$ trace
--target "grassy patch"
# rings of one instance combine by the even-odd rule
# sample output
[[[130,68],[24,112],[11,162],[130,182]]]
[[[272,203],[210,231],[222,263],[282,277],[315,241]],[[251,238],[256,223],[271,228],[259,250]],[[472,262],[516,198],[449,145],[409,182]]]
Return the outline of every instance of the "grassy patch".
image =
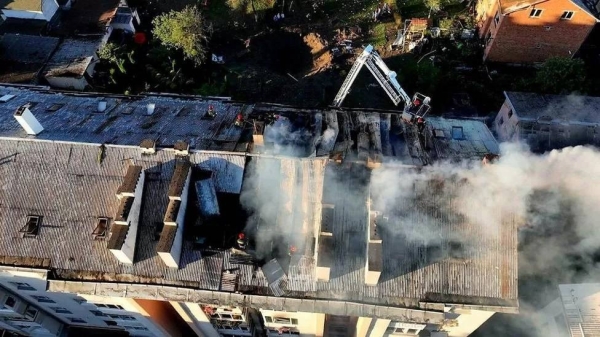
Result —
[[[381,47],[385,45],[387,41],[386,40],[386,24],[382,23],[379,23],[372,27],[371,33],[365,42],[372,45],[377,48],[377,47]]]
[[[371,19],[371,14],[380,2],[380,0],[325,0],[323,8],[326,14],[332,18],[338,20],[343,24],[356,24]]]

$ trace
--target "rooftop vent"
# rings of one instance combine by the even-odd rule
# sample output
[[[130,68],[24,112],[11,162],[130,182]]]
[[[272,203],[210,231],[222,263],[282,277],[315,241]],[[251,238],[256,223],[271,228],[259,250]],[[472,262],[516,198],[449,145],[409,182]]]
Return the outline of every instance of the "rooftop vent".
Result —
[[[93,238],[96,240],[104,239],[106,236],[108,228],[109,223],[109,219],[105,217],[101,217],[97,219],[97,221],[96,226],[92,233]]]
[[[29,102],[28,104],[23,105],[17,109],[14,115],[15,118],[18,122],[29,135],[36,135],[43,131],[44,129],[40,123],[37,120],[30,110],[32,106]]]
[[[98,102],[97,111],[98,112],[104,112],[106,110],[107,106],[107,101],[106,101],[103,100]]]
[[[156,151],[156,144],[154,140],[150,139],[144,139],[139,145],[141,149],[143,154],[154,154]]]
[[[4,96],[0,97],[0,101],[1,103],[5,103],[9,101],[15,97],[17,96],[15,95],[8,94],[6,95],[2,95]]]
[[[146,107],[147,109],[147,115],[152,115],[155,111],[155,103],[148,103]]]
[[[22,233],[22,237],[36,237],[39,231],[39,228],[41,224],[41,220],[42,218],[41,216],[33,215],[29,215],[26,220],[26,224],[18,231]]]

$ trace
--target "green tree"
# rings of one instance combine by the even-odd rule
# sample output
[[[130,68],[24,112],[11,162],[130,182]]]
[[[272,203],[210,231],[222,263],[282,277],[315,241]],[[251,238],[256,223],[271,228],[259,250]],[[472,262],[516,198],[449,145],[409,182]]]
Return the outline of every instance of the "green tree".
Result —
[[[437,12],[441,9],[442,5],[442,1],[440,0],[424,0],[424,4],[429,10],[431,15],[431,12]]]
[[[553,57],[544,62],[541,68],[536,72],[535,82],[543,92],[554,94],[568,94],[574,92],[585,93],[585,86],[586,82],[585,71],[585,66],[583,61],[579,59],[574,59],[562,57]]]
[[[202,64],[206,57],[206,49],[205,45],[207,38],[204,28],[204,21],[201,14],[197,8],[189,6],[180,11],[173,11],[160,15],[153,20],[153,35],[158,38],[164,46],[181,50],[186,58],[192,60],[198,65]]]
[[[125,64],[126,58],[128,56],[124,49],[114,43],[110,42],[102,47],[98,52],[99,59],[113,64],[117,66],[121,73],[126,74]]]

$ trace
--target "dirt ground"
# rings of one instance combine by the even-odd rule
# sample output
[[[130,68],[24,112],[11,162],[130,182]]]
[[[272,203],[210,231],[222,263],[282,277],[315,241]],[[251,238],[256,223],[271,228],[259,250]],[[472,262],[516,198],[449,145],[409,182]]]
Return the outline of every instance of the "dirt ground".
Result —
[[[313,63],[312,67],[306,76],[312,75],[332,66],[333,56],[328,47],[327,42],[323,40],[319,34],[315,33],[310,33],[305,35],[303,39],[304,43],[311,49],[311,54],[313,58]]]

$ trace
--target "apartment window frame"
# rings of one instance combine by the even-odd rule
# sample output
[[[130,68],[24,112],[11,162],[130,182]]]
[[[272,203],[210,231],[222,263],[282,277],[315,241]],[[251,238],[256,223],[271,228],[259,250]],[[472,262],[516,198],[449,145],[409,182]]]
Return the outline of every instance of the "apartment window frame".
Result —
[[[10,281],[9,283],[15,287],[19,290],[34,291],[36,291],[36,288],[32,287],[30,284],[23,282]]]
[[[87,321],[84,320],[80,318],[76,317],[70,317],[68,318],[72,323],[87,324]]]
[[[36,309],[38,308],[32,306],[28,306],[25,311],[23,315],[29,320],[34,321],[37,317],[39,313],[39,309]],[[31,313],[32,312],[34,313]]]
[[[574,11],[570,11],[566,10],[567,11],[563,11],[562,16],[561,14],[560,20],[568,21],[572,19],[575,13]]]
[[[37,302],[42,303],[56,303],[55,301],[50,298],[46,296],[36,295],[32,295],[32,296]]]
[[[17,304],[18,303],[17,299],[16,299],[12,296],[8,296],[4,301],[4,305],[10,308],[14,308]],[[13,303],[11,304],[9,304],[9,301]]]
[[[513,114],[513,110],[511,109],[509,109],[507,115],[509,120],[512,118]]]
[[[542,9],[536,8],[532,8],[530,12],[529,18],[540,18],[542,15],[544,10]]]
[[[500,14],[499,11],[497,11],[494,17],[494,21],[496,28],[499,24],[500,18]]]

